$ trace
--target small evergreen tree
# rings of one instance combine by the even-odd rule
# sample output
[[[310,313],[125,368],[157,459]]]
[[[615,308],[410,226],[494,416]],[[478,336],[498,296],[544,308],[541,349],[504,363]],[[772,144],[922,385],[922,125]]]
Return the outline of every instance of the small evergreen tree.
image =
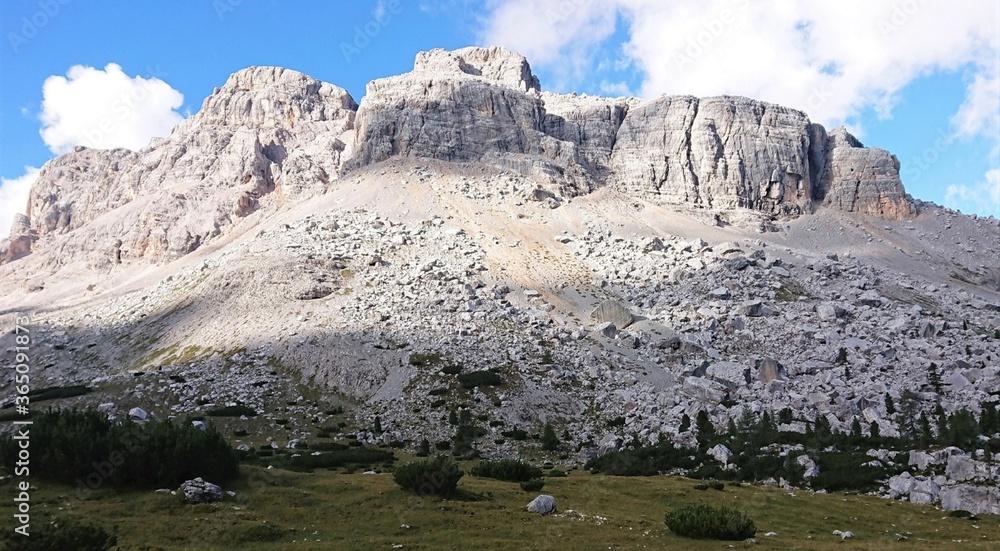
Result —
[[[679,428],[679,432],[683,432],[688,430],[691,426],[691,420],[687,413],[682,414],[681,422]]]
[[[981,406],[980,428],[983,435],[991,436],[1000,431],[1000,419],[996,407],[996,402],[983,402]]]
[[[897,411],[893,400],[891,396],[887,392],[884,396],[884,402],[887,415],[894,415]]]
[[[934,409],[934,415],[936,420],[936,424],[938,441],[941,442],[948,437],[948,416],[939,402]]]
[[[904,437],[909,438],[915,436],[917,432],[917,413],[919,406],[916,394],[908,389],[902,392],[897,416],[896,418],[900,433]]]
[[[930,421],[925,412],[921,412],[919,418],[919,448],[924,449],[929,448],[934,441]]]
[[[928,382],[937,394],[942,394],[943,388],[940,372],[939,374],[937,363],[931,362],[928,368]]]
[[[877,422],[873,421],[870,425],[870,437],[872,441],[877,441],[881,438],[879,426]]]
[[[701,446],[706,446],[715,435],[715,429],[706,410],[700,410],[697,415],[696,418],[697,440]]]
[[[380,417],[376,416],[374,421],[374,425],[373,429],[376,434],[382,434],[383,430]]]
[[[560,442],[556,433],[550,422],[546,422],[544,426],[541,441],[542,449],[546,451],[553,451],[559,449]]]
[[[428,438],[423,438],[420,443],[416,455],[419,457],[427,457],[430,453],[430,444]]]

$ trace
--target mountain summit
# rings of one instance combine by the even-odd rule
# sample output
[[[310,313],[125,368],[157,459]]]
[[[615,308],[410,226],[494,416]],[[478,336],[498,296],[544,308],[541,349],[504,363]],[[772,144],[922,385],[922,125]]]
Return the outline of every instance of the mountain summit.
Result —
[[[412,72],[371,82],[359,107],[344,89],[280,67],[253,67],[234,74],[205,101],[200,111],[175,129],[170,136],[136,152],[79,148],[46,164],[31,194],[26,218],[16,222],[10,239],[0,246],[0,261],[11,262],[50,242],[60,242],[62,263],[82,254],[98,265],[136,260],[157,262],[180,257],[224,234],[225,229],[258,208],[260,200],[274,193],[280,198],[323,192],[346,173],[395,157],[415,157],[457,162],[482,162],[511,170],[571,197],[608,186],[657,204],[724,211],[745,208],[771,214],[807,214],[822,206],[897,220],[913,217],[917,209],[899,180],[899,161],[886,151],[866,148],[842,128],[829,133],[800,111],[739,97],[698,98],[674,95],[645,101],[543,93],[525,58],[499,47],[420,52]]]

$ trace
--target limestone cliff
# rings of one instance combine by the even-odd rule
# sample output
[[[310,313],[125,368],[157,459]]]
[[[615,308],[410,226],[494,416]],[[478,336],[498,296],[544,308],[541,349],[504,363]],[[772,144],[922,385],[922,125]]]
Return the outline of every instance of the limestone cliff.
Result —
[[[0,263],[24,257],[40,242],[52,242],[54,263],[66,262],[83,254],[92,266],[138,259],[159,262],[187,254],[222,234],[225,229],[256,211],[264,200],[322,193],[346,172],[401,156],[460,162],[483,162],[519,173],[567,197],[608,185],[651,203],[717,210],[745,208],[768,213],[793,215],[811,212],[819,206],[895,219],[911,217],[917,210],[900,183],[898,160],[886,151],[865,148],[842,128],[829,133],[800,111],[741,97],[667,96],[646,101],[544,93],[526,58],[501,48],[467,48],[454,51],[435,50],[418,54],[412,72],[371,82],[360,106],[343,89],[285,68],[255,67],[236,72],[204,101],[200,111],[140,152],[79,148],[45,164],[32,190],[26,220],[19,220],[11,237],[0,244]]]

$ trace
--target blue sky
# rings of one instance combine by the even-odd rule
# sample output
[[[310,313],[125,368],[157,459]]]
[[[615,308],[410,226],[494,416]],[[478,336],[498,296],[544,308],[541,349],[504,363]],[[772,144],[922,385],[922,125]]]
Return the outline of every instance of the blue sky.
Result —
[[[369,80],[408,71],[418,50],[498,43],[527,55],[545,88],[553,91],[653,97],[662,93],[741,94],[804,109],[815,122],[847,125],[866,145],[888,149],[901,159],[904,184],[913,196],[970,212],[1000,216],[1000,106],[1000,3],[973,1],[944,13],[930,0],[901,0],[876,9],[859,0],[830,3],[748,2],[744,0],[487,0],[359,0],[355,2],[232,0],[153,2],[79,0],[6,0],[0,3],[0,202],[0,234],[6,233],[12,211],[21,209],[33,169],[78,143],[87,143],[87,124],[104,89],[135,99],[102,145],[142,146],[152,134],[164,135],[172,124],[198,110],[203,100],[233,72],[250,65],[281,65],[344,87],[359,101]]]

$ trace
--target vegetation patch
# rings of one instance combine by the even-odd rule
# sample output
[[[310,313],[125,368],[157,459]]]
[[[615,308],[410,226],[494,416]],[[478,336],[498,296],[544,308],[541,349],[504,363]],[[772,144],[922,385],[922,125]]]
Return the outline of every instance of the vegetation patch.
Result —
[[[31,459],[32,474],[40,479],[73,484],[79,479],[94,487],[107,483],[115,485],[139,487],[156,486],[173,486],[199,476],[216,483],[233,480],[239,473],[239,463],[235,452],[221,434],[209,424],[204,431],[194,427],[187,420],[177,424],[169,420],[153,420],[141,425],[126,421],[110,422],[106,415],[93,409],[74,410],[49,410],[35,415],[31,429],[32,454]],[[18,444],[10,434],[0,437],[0,466],[13,474],[19,450]]]
[[[487,460],[481,461],[474,467],[470,471],[473,476],[488,478],[511,482],[525,482],[535,479],[540,479],[543,475],[542,470],[527,463],[519,460],[511,459],[503,459],[499,460]]]
[[[76,521],[70,518],[50,519],[48,523],[44,524],[34,519],[33,526],[27,538],[10,530],[5,530],[2,539],[7,545],[9,549],[16,549],[22,551],[44,551],[63,550],[86,551],[107,551],[113,549],[117,544],[117,538],[100,526]]]
[[[251,417],[255,417],[257,414],[256,410],[244,405],[235,405],[212,409],[205,413],[209,416],[218,417],[239,417],[244,416]]]
[[[35,403],[51,400],[75,397],[90,393],[92,389],[83,385],[72,385],[74,386],[56,387],[49,387],[33,390],[27,393],[30,402]]]
[[[458,481],[465,475],[454,460],[445,456],[438,456],[414,461],[396,468],[393,475],[394,480],[402,489],[424,496],[449,496],[455,493]]]
[[[735,509],[723,506],[718,508],[705,504],[678,507],[666,515],[665,520],[667,527],[677,535],[697,539],[715,539],[733,541],[743,540],[753,537],[756,533],[757,529],[753,521],[743,513]]]
[[[268,460],[266,464],[282,469],[299,472],[310,472],[316,469],[336,469],[343,468],[349,470],[361,469],[372,470],[377,466],[390,465],[396,461],[395,455],[389,451],[379,449],[356,446],[345,446],[333,443],[326,443],[313,446],[314,451],[326,450],[318,455],[306,454],[281,455]]]
[[[495,369],[463,373],[458,374],[458,379],[463,388],[472,389],[477,387],[500,386],[504,383],[503,379]]]

